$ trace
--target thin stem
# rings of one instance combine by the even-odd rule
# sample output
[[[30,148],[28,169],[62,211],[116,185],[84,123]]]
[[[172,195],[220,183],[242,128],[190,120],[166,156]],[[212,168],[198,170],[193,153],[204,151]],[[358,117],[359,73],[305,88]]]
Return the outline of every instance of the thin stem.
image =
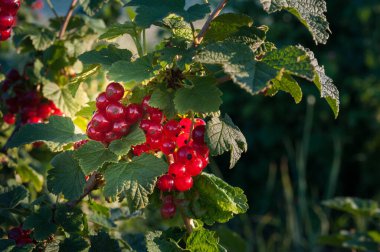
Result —
[[[132,37],[132,38],[134,42],[138,53],[141,58],[144,55],[142,46],[141,45],[140,41],[138,37],[140,35],[139,33],[136,37]]]
[[[190,22],[190,26],[192,31],[193,40],[194,42],[192,43],[196,44],[197,39],[195,33],[196,32],[194,26],[192,22]]]
[[[64,22],[60,30],[59,35],[59,39],[62,39],[65,33],[70,20],[74,10],[78,1],[79,0],[72,0],[71,4],[66,15]]]
[[[46,0],[47,4],[52,12],[53,12],[54,16],[60,21],[60,18],[54,7],[54,6],[51,1],[52,0]]]
[[[202,41],[206,33],[209,28],[212,21],[213,20],[218,16],[227,3],[228,0],[221,0],[217,6],[214,10],[209,16],[202,28],[198,35],[194,44],[195,46],[199,45]]]
[[[83,193],[78,199],[70,201],[66,203],[68,206],[73,207],[79,203],[84,198],[88,195],[94,190],[98,188],[99,184],[98,183],[98,179],[96,178],[98,173],[96,172],[94,172],[90,177],[86,183],[86,185]]]
[[[147,54],[147,46],[146,33],[146,29],[143,29],[142,35],[143,43],[143,53],[144,55]]]
[[[192,120],[189,134],[188,142],[190,143],[190,142],[192,138],[192,134],[194,127],[195,121],[194,114],[195,113],[191,112],[191,122]]]

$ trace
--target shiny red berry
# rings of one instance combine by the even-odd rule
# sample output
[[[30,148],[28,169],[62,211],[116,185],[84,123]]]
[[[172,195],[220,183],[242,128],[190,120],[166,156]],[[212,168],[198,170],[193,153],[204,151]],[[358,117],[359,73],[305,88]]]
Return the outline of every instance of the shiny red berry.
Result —
[[[43,119],[42,118],[37,116],[34,116],[30,118],[27,120],[27,123],[32,124],[38,124],[43,122]]]
[[[125,112],[126,110],[126,119],[129,123],[133,124],[135,123],[142,118],[143,115],[143,111],[141,106],[137,104],[130,104],[126,107]]]
[[[16,118],[15,114],[11,113],[6,113],[8,114],[5,114],[3,118],[4,122],[10,125],[13,125],[15,123],[16,119]]]
[[[190,144],[189,137],[189,133],[182,133],[177,137],[176,141],[177,147],[180,147]]]
[[[0,30],[6,30],[10,28],[11,28],[14,23],[15,20],[14,16],[11,15],[5,12],[0,12]]]
[[[156,122],[150,121],[149,126],[147,128],[146,132],[147,136],[154,137],[162,136],[161,135],[163,130],[163,126],[160,123]]]
[[[160,210],[160,211],[162,218],[166,219],[170,219],[171,218],[175,215],[176,211],[176,207],[175,204],[169,202],[164,204],[163,205]]]
[[[172,176],[168,174],[165,174],[160,177],[157,182],[157,188],[162,191],[170,191],[174,189],[174,180]]]
[[[209,156],[209,151],[210,153],[209,149],[206,144],[202,144],[196,143],[195,142],[190,145],[196,150],[196,151],[198,155],[200,155],[205,158]]]
[[[0,41],[4,41],[10,38],[12,30],[11,28],[6,30],[1,30],[0,33]]]
[[[191,176],[186,174],[187,175],[181,176],[176,176],[174,179],[174,181],[175,189],[179,191],[186,191],[191,189],[193,185],[193,180]]]
[[[176,153],[176,161],[184,164],[190,162],[197,157],[197,154],[193,147],[186,145],[179,148]]]
[[[187,170],[185,165],[180,163],[174,163],[170,165],[169,164],[168,173],[174,176],[182,176],[186,175],[186,172]]]
[[[84,139],[86,140],[82,140],[74,143],[73,148],[74,146],[74,150],[77,150],[78,149],[88,142],[90,140]]]
[[[96,131],[92,126],[91,124],[87,129],[86,133],[89,138],[96,141],[103,141],[104,139],[104,133],[102,132]]]
[[[133,154],[136,156],[139,156],[144,153],[149,152],[150,149],[147,143],[143,143],[145,144],[137,145],[132,147]]]
[[[195,118],[194,121],[194,127],[201,126],[202,125],[206,125],[206,123],[203,119],[199,118]]]
[[[105,95],[106,93],[106,98],[110,101],[119,101],[123,98],[124,94],[124,89],[122,85],[116,82],[111,82],[106,88]]]
[[[93,127],[96,131],[103,132],[107,132],[111,130],[112,128],[112,124],[102,113],[98,112],[96,112],[93,116],[91,122]]]
[[[38,116],[44,119],[46,119],[51,115],[52,109],[49,104],[45,103],[40,103],[42,104],[39,104],[37,112]]]
[[[112,131],[123,136],[128,134],[127,133],[129,132],[130,124],[129,124],[124,120],[120,121],[118,121],[113,124],[113,128]]]
[[[186,165],[186,170],[188,174],[192,176],[196,176],[200,174],[205,167],[207,166],[207,162],[204,158],[200,157],[198,157],[196,158],[187,164]]]
[[[142,103],[142,107],[144,111],[146,111],[150,108],[149,101],[151,97],[150,94],[149,96],[145,96],[143,99],[141,105]]]
[[[149,128],[151,121],[147,119],[142,119],[144,120],[141,120],[140,124],[140,128],[146,132]]]
[[[200,125],[196,127],[193,130],[192,135],[192,139],[195,143],[204,144],[205,129],[205,125]]]
[[[103,93],[100,93],[96,99],[96,106],[99,111],[104,111],[109,104],[110,103],[106,96],[105,92],[101,92]]]
[[[192,123],[191,119],[187,118],[182,118],[184,119],[181,119],[179,123],[181,128],[181,131],[187,133],[191,132],[190,131],[190,130]]]
[[[19,10],[21,3],[20,5],[20,0],[1,0],[0,3],[0,7],[2,11],[8,12],[12,15],[15,16],[17,14],[18,8]]]
[[[108,131],[110,132],[105,133],[104,137],[104,141],[108,143],[112,142],[113,141],[121,138],[123,136],[119,134],[112,131]]]
[[[160,109],[156,108],[150,108],[148,109],[149,119],[152,121],[156,122],[161,123],[161,122],[163,118],[163,113]]]
[[[161,144],[161,136],[159,135],[155,136],[147,136],[147,143],[150,147],[152,150],[157,151],[155,150],[160,150]]]
[[[125,118],[126,113],[126,109],[121,103],[117,102],[111,102],[106,108],[105,112],[107,119],[114,121],[124,120]]]
[[[164,126],[164,133],[166,136],[170,136],[177,137],[181,131],[181,127],[179,123],[175,120],[169,120]]]
[[[172,154],[174,153],[176,146],[176,142],[170,139],[163,139],[161,143],[161,151],[165,154],[167,155]]]

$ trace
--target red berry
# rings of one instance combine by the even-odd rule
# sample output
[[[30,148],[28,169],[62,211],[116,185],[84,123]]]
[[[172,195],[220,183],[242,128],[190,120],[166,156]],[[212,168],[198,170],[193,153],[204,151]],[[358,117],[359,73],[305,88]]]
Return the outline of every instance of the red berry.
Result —
[[[74,146],[74,150],[77,150],[78,149],[88,142],[90,140],[84,139],[86,140],[80,140],[82,141],[75,142],[73,148]]]
[[[110,132],[105,133],[104,140],[105,142],[109,143],[113,141],[121,138],[122,136],[119,134],[112,131],[108,131]]]
[[[140,124],[140,128],[146,132],[149,128],[151,121],[146,119],[142,119],[144,120],[141,120]]]
[[[148,111],[150,120],[156,122],[161,123],[163,117],[163,113],[160,109],[156,108],[149,108]]]
[[[17,113],[19,109],[19,105],[17,97],[12,97],[14,98],[7,98],[5,102],[8,108],[9,112],[13,113]]]
[[[41,103],[38,107],[38,111],[37,112],[38,116],[39,116],[44,119],[47,119],[51,114],[52,109],[49,104],[45,103]]]
[[[181,147],[180,147],[176,153],[176,161],[180,162],[181,163],[185,163],[183,164],[190,162],[197,157],[197,154],[195,150],[190,146],[186,145]]]
[[[130,125],[124,120],[120,121],[118,121],[113,124],[113,128],[112,131],[116,133],[124,136],[125,134],[126,136],[129,131]]]
[[[15,114],[11,113],[6,113],[8,114],[5,114],[3,118],[4,122],[10,125],[13,125],[15,123],[16,119],[16,118]]]
[[[0,33],[0,41],[4,41],[10,38],[12,30],[11,28],[6,30],[1,30]]]
[[[14,16],[13,16],[9,14],[4,12],[0,12],[0,30],[6,30],[10,28],[11,28],[15,21]]]
[[[44,6],[44,4],[42,0],[36,0],[31,6],[31,8],[35,10],[39,10],[43,8]]]
[[[135,156],[139,156],[144,153],[149,152],[150,149],[147,143],[143,143],[145,144],[137,145],[132,147],[133,153]]]
[[[14,227],[16,228],[11,228],[13,229],[8,230],[8,238],[14,240],[19,240],[22,236],[22,228],[20,227]]]
[[[149,96],[145,96],[142,101],[142,107],[144,111],[146,111],[150,108],[149,101],[151,97],[150,94]]]
[[[170,191],[174,189],[174,180],[172,176],[168,174],[164,174],[166,175],[163,175],[158,179],[157,184],[158,189],[162,191]]]
[[[206,123],[203,119],[199,118],[195,118],[194,121],[194,127],[201,126],[202,125],[206,125]]]
[[[130,123],[132,124],[135,123],[142,118],[143,114],[143,112],[141,106],[137,104],[129,104],[126,108],[126,120]]]
[[[207,165],[206,159],[198,157],[196,158],[186,165],[186,170],[190,176],[195,176],[199,175],[202,171]]]
[[[200,125],[196,127],[193,130],[192,134],[192,138],[195,143],[204,144],[205,129],[205,125]]]
[[[106,98],[110,101],[119,101],[123,98],[124,94],[124,89],[122,85],[116,82],[111,82],[106,88],[105,95],[106,93]]]
[[[43,119],[42,118],[37,116],[34,116],[30,118],[27,120],[27,123],[32,124],[38,124],[43,122]]]
[[[29,91],[31,92],[27,92],[24,97],[20,97],[19,99],[21,100],[20,103],[25,105],[28,106],[36,106],[41,102],[41,98],[39,94],[38,93],[34,91]]]
[[[96,141],[103,141],[105,136],[103,132],[96,131],[92,126],[91,123],[88,127],[86,132],[89,138]]]
[[[111,102],[106,108],[106,112],[105,110],[106,116],[109,120],[116,121],[123,120],[125,117],[126,113],[126,109],[121,103],[117,102]]]
[[[155,150],[160,150],[161,144],[161,136],[159,135],[155,136],[147,136],[147,143],[150,147],[152,150],[157,151]]]
[[[191,189],[193,185],[193,180],[191,176],[186,174],[187,175],[181,176],[176,176],[174,179],[174,183],[176,190],[181,191],[186,191]]]
[[[161,143],[161,151],[165,154],[167,155],[172,154],[174,153],[176,146],[176,142],[170,139],[164,139]]]
[[[21,5],[19,0],[1,0],[0,3],[0,7],[2,11],[5,11],[10,13],[11,15],[15,16],[17,12]]]
[[[169,120],[164,126],[164,134],[167,136],[172,136],[177,137],[179,134],[181,130],[181,128],[180,123],[175,120]]]
[[[181,119],[179,123],[181,128],[181,131],[187,133],[191,132],[190,131],[190,130],[192,123],[191,119],[187,118],[182,118],[184,119]]]
[[[172,203],[166,203],[161,207],[160,211],[162,218],[167,219],[171,218],[175,215],[176,211],[176,206]]]
[[[154,137],[158,138],[158,136],[161,136],[163,130],[163,126],[159,123],[151,121],[150,121],[149,125],[146,131],[147,136]]]
[[[7,73],[6,78],[7,79],[10,81],[14,81],[13,82],[18,80],[22,78],[21,77],[19,73],[16,69],[12,69]],[[1,0],[0,1],[1,3]]]
[[[192,143],[191,145],[196,151],[198,155],[200,155],[205,158],[209,156],[209,149],[206,144]]]
[[[112,124],[102,113],[98,112],[96,112],[93,116],[91,122],[92,126],[96,131],[103,132],[107,132],[111,130],[112,128]]]
[[[110,103],[106,96],[105,92],[101,92],[103,93],[100,93],[96,99],[96,106],[99,111],[104,111],[109,104]]]
[[[168,173],[174,176],[182,176],[186,175],[186,166],[184,164],[178,163],[174,163],[170,165],[169,164]]]
[[[177,146],[180,147],[187,145],[190,143],[189,140],[189,133],[182,133],[177,137],[176,142]]]
[[[174,202],[174,198],[173,195],[169,195],[165,196],[162,200],[163,204],[168,203],[173,203]]]

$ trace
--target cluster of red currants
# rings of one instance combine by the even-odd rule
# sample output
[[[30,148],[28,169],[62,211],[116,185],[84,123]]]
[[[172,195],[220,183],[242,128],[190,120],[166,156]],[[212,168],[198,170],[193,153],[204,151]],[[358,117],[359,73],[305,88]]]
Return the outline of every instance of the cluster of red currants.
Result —
[[[14,240],[17,246],[23,246],[34,242],[30,235],[32,231],[30,230],[23,230],[21,225],[18,227],[13,228],[9,230],[8,231],[8,238]]]
[[[3,119],[7,124],[14,124],[16,121],[16,114],[20,115],[21,123],[22,125],[30,123],[41,123],[48,119],[52,115],[62,116],[62,112],[56,106],[53,102],[41,96],[34,86],[29,86],[24,78],[19,74],[17,70],[13,69],[7,75],[1,86],[1,100],[4,101],[6,110]]]
[[[20,7],[20,0],[0,0],[0,41],[4,41],[8,39],[11,35],[12,27],[14,24],[16,19],[16,15]]]

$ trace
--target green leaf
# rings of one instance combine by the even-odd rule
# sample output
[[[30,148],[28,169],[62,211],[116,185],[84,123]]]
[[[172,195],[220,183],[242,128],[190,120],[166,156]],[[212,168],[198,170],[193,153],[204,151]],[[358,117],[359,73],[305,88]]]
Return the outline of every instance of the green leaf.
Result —
[[[235,232],[230,229],[225,225],[222,225],[217,228],[216,232],[219,238],[220,244],[221,245],[228,251],[248,251],[248,241],[243,239],[239,234]]]
[[[90,236],[90,240],[91,246],[89,252],[106,252],[104,251],[111,252],[117,252],[121,251],[121,250],[117,241],[118,240],[112,239],[110,238],[109,234],[103,231],[101,231],[95,236]]]
[[[329,24],[324,13],[327,11],[326,3],[325,0],[260,0],[264,8],[267,12],[271,13],[282,10],[286,10],[298,18],[302,24],[306,26],[311,33],[315,42],[325,44],[328,39],[330,30],[329,28]]]
[[[81,73],[77,75],[72,79],[70,81],[68,85],[68,88],[72,96],[75,97],[79,87],[81,83],[85,81],[91,77],[99,73],[100,69],[100,65],[91,65],[89,66],[84,68],[84,69]]]
[[[13,185],[15,186],[4,187],[0,185],[0,208],[4,208],[9,209],[15,208],[19,203],[28,197],[28,192],[25,187],[21,185],[17,186]]]
[[[246,26],[250,27],[253,23],[252,18],[248,16],[243,14],[231,13],[227,13],[218,16],[211,22],[210,27],[205,36],[204,39],[205,42],[212,42],[221,41],[225,39],[238,31],[240,27]]]
[[[114,63],[118,61],[124,60],[125,61],[130,61],[132,54],[129,50],[125,49],[119,49],[117,48],[113,45],[108,45],[108,47],[104,48],[99,49],[101,50],[94,50],[86,52],[78,57],[84,64],[100,64],[104,67],[109,67]]]
[[[20,176],[22,183],[29,183],[29,185],[33,187],[36,191],[40,192],[42,189],[44,181],[44,179],[43,175],[39,173],[29,165],[24,163],[23,163],[16,165],[16,171],[19,176]]]
[[[206,14],[210,12],[209,4],[197,4],[190,7],[185,11],[185,0],[176,0],[178,1],[164,0],[159,1],[151,0],[133,0],[126,5],[131,6],[137,6],[136,12],[137,14],[135,21],[137,24],[143,28],[147,28],[151,25],[157,21],[161,20],[166,17],[170,14],[176,14],[183,17],[185,21],[190,22],[198,20],[204,18]]]
[[[107,197],[111,197],[115,199],[116,196],[123,196],[127,198],[132,211],[144,208],[149,202],[149,195],[153,193],[156,181],[156,178],[166,172],[168,165],[163,160],[148,154],[144,154],[140,156],[133,158],[131,162],[119,162],[119,163],[110,165],[105,172],[104,177],[105,175],[106,184],[104,188],[104,195]]]
[[[198,113],[208,113],[215,112],[219,111],[219,108],[222,103],[221,97],[222,93],[216,86],[216,80],[211,77],[195,77],[189,80],[192,82],[193,86],[188,87],[184,87],[178,90],[175,95],[174,101],[175,107],[178,113],[185,114],[191,111]]]
[[[25,222],[23,224],[23,228],[26,229],[34,229],[33,232],[33,237],[37,240],[39,241],[47,239],[50,235],[55,233],[57,229],[57,225],[53,223],[52,212],[52,211],[51,207],[47,206],[42,206],[37,212],[32,214],[26,218]]]
[[[299,46],[299,48],[303,49],[309,56],[311,60],[311,63],[315,70],[314,83],[317,87],[319,90],[321,94],[321,98],[325,98],[333,112],[335,116],[336,119],[338,115],[340,108],[339,91],[335,85],[334,84],[332,79],[325,74],[325,71],[324,66],[319,66],[318,62],[314,55],[312,51],[306,48]]]
[[[153,55],[147,55],[136,60],[132,62],[126,61],[119,61],[113,64],[110,69],[108,74],[110,79],[115,81],[132,82],[130,81],[140,82],[152,78],[154,75],[154,70],[157,70],[157,67],[153,67]]]
[[[117,162],[118,156],[105,147],[101,142],[93,141],[89,141],[81,147],[76,151],[74,152],[74,156],[78,161],[80,166],[85,174],[88,174],[92,172],[100,169],[105,163],[112,162]]]
[[[205,46],[203,50],[194,58],[197,62],[216,65],[222,65],[225,72],[230,75],[233,81],[248,92],[254,94],[269,85],[269,81],[277,76],[278,70],[275,69],[262,62],[255,61],[253,52],[250,47],[244,44],[231,42],[225,41],[227,42],[219,42]]]
[[[262,61],[273,68],[285,73],[293,75],[304,78],[308,80],[312,81],[314,77],[314,68],[311,63],[309,56],[305,51],[298,47],[294,46],[289,46],[284,48],[276,50],[273,50],[267,53],[262,60]]]
[[[78,208],[75,208],[67,206],[63,204],[61,204],[57,206],[54,219],[56,224],[62,226],[63,229],[67,232],[71,234],[78,233],[78,234],[83,230],[85,226],[84,221],[84,215],[82,211]]]
[[[327,200],[322,202],[323,205],[333,209],[346,212],[355,215],[364,216],[368,216],[368,217],[380,214],[380,210],[379,206],[377,202],[372,200],[366,200],[358,198],[342,197],[338,197],[333,199]]]
[[[120,24],[116,23],[117,24],[112,24],[107,30],[107,31],[100,36],[99,39],[104,39],[109,40],[114,39],[120,36],[122,36],[126,34],[130,34],[131,36],[136,37],[137,35],[137,27],[135,23],[131,22],[125,22],[124,24]]]
[[[114,229],[116,226],[116,224],[110,219],[104,216],[94,213],[93,213],[88,217],[88,221],[91,222],[96,223],[96,224],[108,229]]]
[[[186,240],[186,249],[193,252],[202,251],[214,252],[218,252],[219,250],[219,239],[216,235],[215,231],[210,231],[203,228],[200,228],[192,232]]]
[[[80,116],[90,120],[92,117],[97,108],[96,107],[96,102],[94,101],[90,101],[92,102],[89,102],[79,110],[76,114],[76,116]]]
[[[246,45],[250,47],[250,48],[255,54],[256,55],[260,55],[265,53],[271,50],[265,50],[265,44],[271,42],[266,42],[266,34],[269,29],[267,26],[262,26],[258,27],[252,26],[251,27],[245,26],[241,26],[236,32],[232,34],[227,38],[226,39],[228,42],[241,43]]]
[[[171,252],[183,251],[185,250],[181,249],[177,243],[170,239],[166,238],[162,231],[150,231],[152,232],[148,232],[145,236],[145,239],[148,252],[162,252],[160,251]]]
[[[14,38],[16,46],[18,46],[24,41],[29,38],[32,43],[33,47],[38,51],[44,51],[54,43],[56,37],[54,33],[51,31],[47,29],[42,27],[36,26],[36,24],[24,23],[21,25],[17,25],[14,29]]]
[[[161,109],[163,111],[167,118],[172,118],[176,116],[177,112],[175,108],[174,99],[174,97],[175,93],[170,91],[166,88],[158,88],[153,91],[153,92],[149,101],[150,106]]]
[[[80,0],[80,4],[82,5],[83,9],[83,10],[87,15],[92,16],[94,15],[103,8],[104,4],[108,2],[108,0]]]
[[[79,251],[77,252],[85,251],[89,246],[88,242],[81,237],[77,236],[72,236],[74,237],[67,238],[62,242],[59,245],[59,251],[62,252],[68,252]]]
[[[300,86],[299,85],[296,80],[289,75],[288,74],[284,74],[281,78],[275,79],[271,81],[273,85],[271,87],[268,91],[267,95],[274,96],[278,91],[282,91],[290,94],[294,99],[297,104],[302,100],[303,94]]]
[[[195,215],[208,225],[212,225],[216,222],[222,223],[226,222],[232,218],[234,214],[238,214],[245,213],[248,209],[247,199],[243,190],[237,187],[233,187],[214,175],[205,173],[203,173],[195,178],[194,185],[194,191],[198,196],[194,204],[193,209],[201,208],[200,212],[195,211]]]
[[[48,172],[47,183],[48,190],[52,193],[57,195],[61,193],[69,200],[74,200],[80,197],[84,190],[85,184],[85,176],[78,163],[73,156],[73,151],[66,151],[55,156],[51,162],[53,168]]]
[[[69,117],[51,116],[47,124],[27,124],[21,127],[9,141],[8,148],[18,147],[25,144],[40,141],[46,142],[49,147],[53,150],[57,151],[62,150],[63,146],[69,143],[75,142],[81,140],[86,139],[86,136],[82,134],[75,134],[75,127],[73,123]]]
[[[0,239],[0,251],[6,252],[10,252],[15,246],[16,245],[14,240],[8,239]]]
[[[72,88],[71,91],[68,85],[61,87],[54,83],[48,82],[50,83],[45,84],[43,88],[43,93],[46,98],[52,100],[59,109],[65,114],[69,116],[73,116],[80,110],[81,106],[87,102],[88,98],[85,92],[81,90],[76,89],[75,96],[72,95]]]
[[[109,150],[115,153],[120,156],[128,154],[132,146],[138,145],[144,143],[145,143],[146,139],[145,134],[141,129],[137,127],[137,128],[133,129],[129,134],[121,139],[113,141],[109,146]]]
[[[205,138],[209,146],[211,155],[215,156],[220,155],[227,151],[231,151],[230,162],[230,168],[233,168],[240,157],[242,153],[247,151],[247,144],[246,140],[244,136],[240,130],[232,121],[230,117],[226,114],[224,118],[212,117],[210,121],[206,124],[206,134]]]

